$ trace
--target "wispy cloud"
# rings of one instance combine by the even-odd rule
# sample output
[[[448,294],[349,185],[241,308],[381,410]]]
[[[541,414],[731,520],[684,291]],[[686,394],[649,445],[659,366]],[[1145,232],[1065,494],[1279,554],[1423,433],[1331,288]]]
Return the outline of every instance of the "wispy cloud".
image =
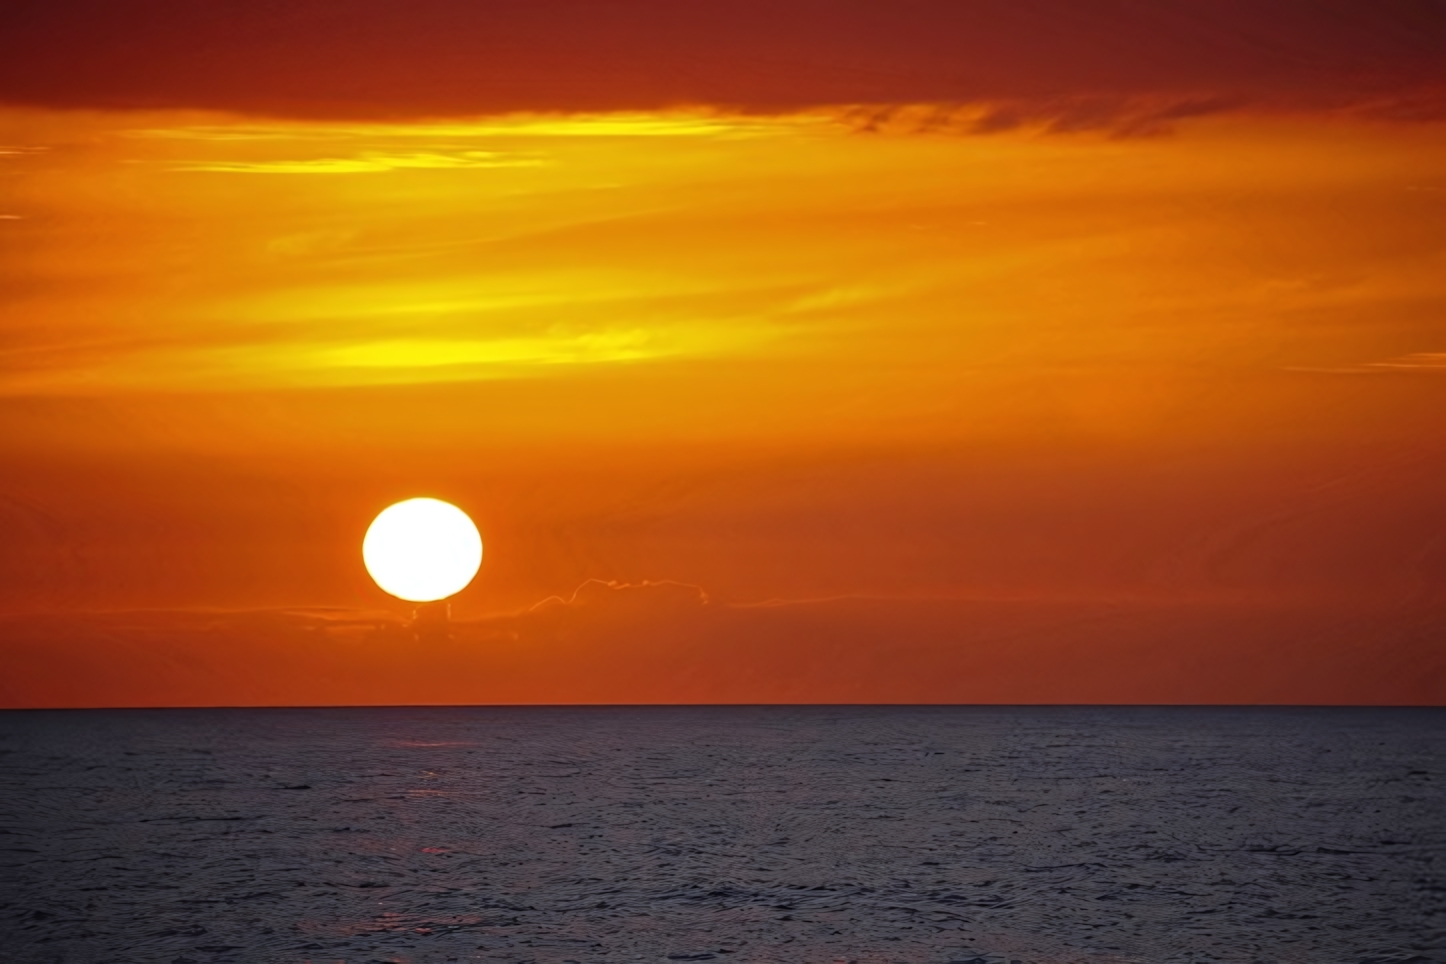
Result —
[[[549,366],[630,362],[684,355],[712,355],[759,341],[757,333],[745,333],[740,327],[700,325],[658,330],[642,328],[508,338],[412,338],[366,341],[336,346],[290,348],[278,362],[285,366],[287,357],[295,367],[325,370],[378,370],[441,369],[468,370],[522,366]]]
[[[1239,98],[1220,96],[1134,96],[1118,95],[1014,99],[990,99],[959,103],[924,103],[870,104],[833,108],[824,113],[857,132],[882,134],[985,135],[1019,131],[1041,134],[1103,133],[1113,137],[1149,137],[1172,133],[1177,123],[1246,107]]]
[[[124,135],[140,139],[225,143],[310,141],[319,142],[392,140],[445,142],[481,138],[661,138],[734,137],[765,134],[795,126],[800,115],[777,117],[753,117],[712,110],[695,109],[686,111],[547,114],[518,113],[481,119],[438,122],[383,123],[315,122],[296,121],[265,123],[244,119],[225,124],[188,124],[130,129]]]
[[[1286,369],[1290,371],[1308,373],[1362,375],[1377,375],[1395,373],[1446,374],[1446,352],[1418,352],[1383,360],[1336,366],[1293,366]]]
[[[1371,363],[1367,366],[1375,369],[1435,372],[1446,374],[1446,352],[1424,352],[1405,355],[1384,361]]]
[[[693,357],[714,357],[759,349],[778,336],[777,330],[755,325],[713,322],[659,327],[547,333],[517,336],[428,336],[339,340],[334,342],[256,341],[247,343],[113,346],[29,367],[15,367],[0,382],[0,394],[56,393],[148,389],[203,391],[274,385],[373,385],[507,379],[535,377],[569,367],[625,364]],[[35,352],[10,354],[13,363],[23,354],[51,356]]]
[[[467,150],[454,152],[437,152],[393,153],[377,151],[362,151],[352,156],[291,160],[185,162],[173,165],[170,169],[178,171],[274,174],[341,174],[376,173],[412,169],[440,170],[535,166],[544,162],[537,158],[505,155],[490,151]]]
[[[1245,357],[1294,360],[1299,318],[1329,318],[1334,344],[1313,346],[1314,358],[1373,359],[1362,371],[1439,371],[1434,355],[1394,358],[1407,334],[1426,346],[1440,275],[1436,250],[1406,230],[1406,189],[1436,189],[1445,142],[1434,129],[1315,123],[1296,127],[1218,118],[1173,138],[1102,142],[1122,116],[1140,120],[1132,131],[1218,108],[1215,101],[1100,102],[1064,102],[1057,111],[1006,118],[980,106],[776,114],[760,119],[699,110],[643,115],[522,115],[450,122],[314,122],[189,114],[17,115],[16,130],[61,148],[31,162],[25,208],[4,234],[27,240],[27,258],[0,266],[0,287],[33,294],[6,304],[3,393],[123,392],[533,379],[667,360],[718,360],[700,379],[731,398],[741,378],[772,380],[774,392],[835,394],[829,422],[878,419],[909,426],[947,417],[964,426],[1053,415],[1111,430],[1153,420],[1179,382],[1120,382],[1116,366],[1232,366]],[[1076,382],[991,407],[974,397],[1014,380],[1066,371]],[[1338,222],[1338,197],[1362,198],[1348,232]],[[1041,133],[1093,129],[1092,137],[1041,137]],[[740,377],[734,363],[765,366],[766,373]]]

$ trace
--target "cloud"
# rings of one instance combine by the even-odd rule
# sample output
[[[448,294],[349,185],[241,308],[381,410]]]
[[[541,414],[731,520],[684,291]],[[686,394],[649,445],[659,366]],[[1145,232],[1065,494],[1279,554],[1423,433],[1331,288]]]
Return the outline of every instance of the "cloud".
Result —
[[[367,338],[308,343],[261,340],[250,343],[190,344],[174,345],[154,340],[116,346],[93,355],[80,353],[58,364],[47,364],[46,352],[35,352],[36,364],[29,370],[16,366],[0,383],[0,395],[95,390],[153,389],[157,386],[204,392],[259,385],[380,385],[524,378],[542,376],[575,367],[632,364],[676,359],[725,357],[760,349],[780,336],[775,328],[719,322],[577,332],[554,331],[514,336]]]
[[[709,594],[699,585],[671,580],[644,580],[636,584],[612,580],[588,579],[579,585],[570,596],[550,596],[531,606],[526,612],[533,613],[556,610],[559,606],[565,609],[615,608],[620,605],[636,604],[641,601],[644,606],[666,605],[671,608],[705,606],[710,603]]]
[[[1362,375],[1378,375],[1395,373],[1418,374],[1446,374],[1446,352],[1417,352],[1384,360],[1337,366],[1302,366],[1286,368],[1290,371],[1308,373]]]
[[[232,161],[191,162],[172,165],[171,170],[198,172],[276,174],[344,174],[377,173],[413,169],[441,170],[533,166],[543,163],[540,159],[504,156],[493,152],[472,150],[450,153],[434,152],[394,153],[363,151],[351,156],[292,160]]]
[[[1238,96],[1185,96],[1092,96],[1001,99],[961,104],[906,104],[860,105],[830,110],[829,115],[858,133],[984,135],[1018,131],[1048,134],[1101,132],[1120,137],[1156,136],[1171,133],[1177,122],[1238,109],[1249,104]]]
[[[1439,373],[1446,374],[1446,352],[1423,352],[1405,355],[1384,361],[1371,363],[1365,367],[1381,370],[1398,370]]]
[[[239,121],[224,125],[203,123],[140,128],[125,131],[128,137],[146,140],[190,141],[223,144],[258,142],[310,142],[329,143],[374,142],[380,139],[401,142],[429,141],[433,142],[545,138],[688,138],[717,136],[733,138],[772,133],[779,129],[778,121],[727,114],[714,114],[696,109],[641,113],[620,112],[572,115],[520,112],[484,119],[437,121],[424,119],[407,123],[331,123]],[[475,155],[489,152],[467,151]]]

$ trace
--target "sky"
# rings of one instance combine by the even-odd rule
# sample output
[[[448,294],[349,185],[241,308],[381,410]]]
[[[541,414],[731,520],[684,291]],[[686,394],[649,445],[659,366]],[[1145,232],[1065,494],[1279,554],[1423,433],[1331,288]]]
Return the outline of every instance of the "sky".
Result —
[[[1446,693],[1446,7],[1438,2],[813,2],[224,2],[16,0],[0,44],[0,706],[815,702],[1443,704]],[[455,502],[475,519],[486,546],[480,575],[453,600],[450,637],[419,637],[405,627],[412,609],[371,584],[360,559],[365,527],[386,504],[421,494]]]

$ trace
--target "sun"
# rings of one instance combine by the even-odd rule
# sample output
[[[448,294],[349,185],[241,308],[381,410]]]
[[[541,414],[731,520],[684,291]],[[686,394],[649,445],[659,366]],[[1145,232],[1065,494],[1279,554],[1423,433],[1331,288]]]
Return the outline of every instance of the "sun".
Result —
[[[451,504],[435,498],[411,498],[387,507],[372,522],[362,543],[363,559],[368,572],[379,586],[390,594],[412,602],[430,602],[451,596],[468,585],[479,569],[483,551],[480,534],[468,514]]]

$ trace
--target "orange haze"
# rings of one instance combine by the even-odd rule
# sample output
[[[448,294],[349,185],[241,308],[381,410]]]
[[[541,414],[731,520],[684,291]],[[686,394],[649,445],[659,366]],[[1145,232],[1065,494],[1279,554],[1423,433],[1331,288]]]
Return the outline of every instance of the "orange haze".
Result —
[[[647,105],[636,98],[571,110],[541,101],[439,113],[236,104],[224,98],[119,109],[79,93],[18,94],[0,112],[0,706],[531,702],[1446,702],[1446,124],[1367,108],[1353,90],[1330,103],[1292,104],[1283,79],[1251,106],[1159,111],[1156,91],[1127,89],[1098,123],[1063,124],[1058,104],[1003,115],[1002,101]],[[447,498],[474,516],[487,546],[481,575],[454,600],[451,638],[416,638],[401,627],[409,611],[366,579],[359,541],[377,510],[414,494]]]

